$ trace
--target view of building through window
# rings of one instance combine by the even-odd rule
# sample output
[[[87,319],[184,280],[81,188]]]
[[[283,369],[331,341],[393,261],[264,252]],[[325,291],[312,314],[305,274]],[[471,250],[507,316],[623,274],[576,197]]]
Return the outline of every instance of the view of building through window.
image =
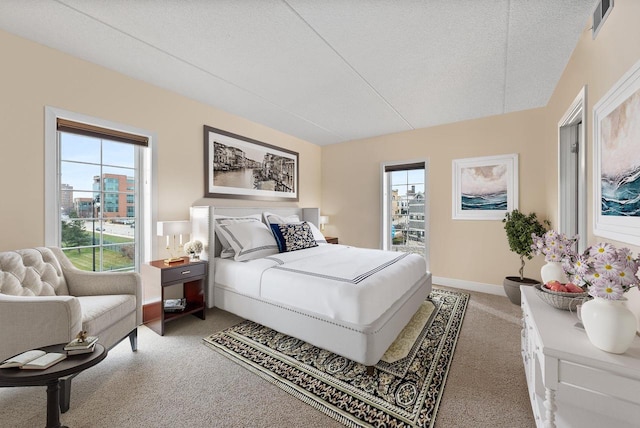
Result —
[[[135,266],[136,242],[136,202],[137,152],[140,148],[135,145],[93,137],[64,132],[59,132],[60,162],[60,190],[61,230],[60,245],[74,265],[80,269],[91,271],[122,270],[133,270]]]
[[[386,172],[389,192],[387,206],[389,210],[388,216],[390,227],[390,249],[394,251],[410,252],[425,255],[425,174],[424,163],[420,169],[407,166],[407,169],[402,169],[402,166],[398,166]]]

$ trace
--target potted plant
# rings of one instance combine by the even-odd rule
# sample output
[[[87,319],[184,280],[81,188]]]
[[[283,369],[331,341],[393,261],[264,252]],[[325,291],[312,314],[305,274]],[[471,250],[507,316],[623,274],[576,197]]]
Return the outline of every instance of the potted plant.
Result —
[[[524,278],[525,257],[530,260],[534,256],[534,251],[532,247],[533,239],[532,235],[540,236],[544,234],[550,224],[547,220],[540,222],[534,212],[526,215],[516,209],[510,212],[507,212],[503,221],[508,240],[510,250],[514,252],[520,256],[521,265],[519,271],[519,276],[509,276],[505,277],[503,284],[505,292],[512,303],[520,305],[520,285],[534,285],[540,283],[536,279]]]

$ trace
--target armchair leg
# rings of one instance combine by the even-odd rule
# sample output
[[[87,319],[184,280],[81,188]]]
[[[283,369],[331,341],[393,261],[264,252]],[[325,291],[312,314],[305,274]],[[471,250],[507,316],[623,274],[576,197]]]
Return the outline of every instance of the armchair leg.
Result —
[[[68,377],[60,379],[59,384],[60,388],[59,393],[59,400],[60,412],[64,413],[68,411],[70,405],[70,401],[71,381],[73,376]]]
[[[129,334],[129,338],[132,351],[137,351],[137,328],[136,328]]]

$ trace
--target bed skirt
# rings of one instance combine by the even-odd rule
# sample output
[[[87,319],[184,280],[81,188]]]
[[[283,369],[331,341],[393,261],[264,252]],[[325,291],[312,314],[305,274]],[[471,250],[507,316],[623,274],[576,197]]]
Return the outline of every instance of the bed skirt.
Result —
[[[214,283],[214,306],[289,335],[367,366],[373,366],[378,362],[430,293],[432,286],[430,272],[426,274],[376,320],[371,324],[363,325],[341,322],[318,314],[305,312],[297,308],[285,306],[276,302],[263,300],[257,297],[241,294],[233,289]]]

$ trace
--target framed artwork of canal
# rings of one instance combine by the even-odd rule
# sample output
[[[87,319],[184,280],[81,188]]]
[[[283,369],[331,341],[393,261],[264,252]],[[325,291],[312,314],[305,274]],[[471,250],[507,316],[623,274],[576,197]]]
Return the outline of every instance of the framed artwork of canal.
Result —
[[[204,130],[205,197],[228,198],[277,201],[299,201],[298,185],[299,179],[299,154],[295,152],[205,125]]]

